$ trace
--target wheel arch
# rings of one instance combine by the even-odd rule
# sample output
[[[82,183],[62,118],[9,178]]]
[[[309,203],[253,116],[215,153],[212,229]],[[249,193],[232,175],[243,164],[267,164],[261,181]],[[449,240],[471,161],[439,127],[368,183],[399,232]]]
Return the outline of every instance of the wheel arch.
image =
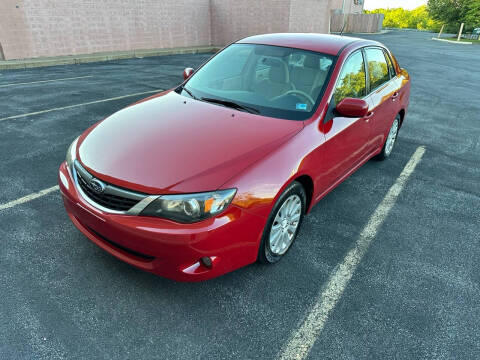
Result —
[[[310,211],[312,203],[313,196],[314,190],[314,185],[313,180],[309,175],[305,174],[303,174],[293,179],[293,181],[296,181],[300,183],[303,187],[305,191],[307,199],[306,204],[306,214]]]
[[[400,124],[399,128],[401,128],[403,124],[404,118],[406,113],[405,109],[401,109],[398,114],[399,116],[400,114]]]

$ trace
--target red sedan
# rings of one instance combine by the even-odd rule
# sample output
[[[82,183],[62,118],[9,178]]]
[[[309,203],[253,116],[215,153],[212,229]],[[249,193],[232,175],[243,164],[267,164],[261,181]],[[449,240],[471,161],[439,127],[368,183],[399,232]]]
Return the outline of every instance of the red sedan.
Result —
[[[296,237],[304,216],[320,199],[371,158],[386,159],[391,153],[408,107],[410,84],[408,72],[401,68],[390,51],[377,42],[341,36],[313,34],[270,34],[248,37],[228,46],[195,71],[189,68],[184,71],[185,81],[178,87],[143,100],[116,113],[91,127],[72,143],[59,170],[59,183],[68,215],[79,230],[99,246],[118,258],[141,269],[179,281],[196,281],[212,278],[254,262],[275,263],[285,255]]]

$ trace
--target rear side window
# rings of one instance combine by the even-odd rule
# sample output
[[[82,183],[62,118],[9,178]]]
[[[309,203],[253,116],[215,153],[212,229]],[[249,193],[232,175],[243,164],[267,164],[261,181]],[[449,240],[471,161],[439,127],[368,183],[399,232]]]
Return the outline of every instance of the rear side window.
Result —
[[[346,97],[359,98],[363,98],[366,94],[366,76],[363,56],[360,50],[349,57],[346,61],[342,69],[335,88],[334,96],[335,104],[337,104]]]
[[[389,69],[383,50],[378,48],[368,48],[365,50],[368,67],[369,78],[370,82],[370,89],[373,90],[377,88],[386,82],[390,80]]]
[[[391,59],[387,52],[384,52],[387,62],[390,72],[390,77],[392,78],[396,76],[396,72]]]

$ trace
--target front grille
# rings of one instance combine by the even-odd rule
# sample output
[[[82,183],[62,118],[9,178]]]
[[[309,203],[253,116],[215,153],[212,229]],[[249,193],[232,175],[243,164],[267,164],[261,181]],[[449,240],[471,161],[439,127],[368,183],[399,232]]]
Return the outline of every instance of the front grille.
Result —
[[[114,195],[102,193],[103,194],[99,194],[90,189],[85,179],[77,172],[78,182],[81,188],[86,195],[95,202],[107,208],[118,211],[127,211],[131,208],[139,202],[136,200],[121,197]]]
[[[104,182],[106,189],[104,192],[97,192],[93,190],[91,186],[89,186],[90,182],[94,177],[86,171],[77,161],[75,167],[78,185],[87,197],[96,204],[111,210],[124,212],[129,210],[145,197],[145,195],[130,192],[130,191],[119,188]]]

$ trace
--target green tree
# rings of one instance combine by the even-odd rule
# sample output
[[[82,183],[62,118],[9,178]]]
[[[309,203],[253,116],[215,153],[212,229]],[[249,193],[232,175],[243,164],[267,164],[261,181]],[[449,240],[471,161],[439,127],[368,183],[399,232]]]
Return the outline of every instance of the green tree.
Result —
[[[464,20],[465,23],[474,27],[480,26],[480,0],[471,0],[467,7],[467,11]]]
[[[428,12],[433,19],[438,21],[444,24],[453,25],[461,23],[464,19],[468,10],[468,4],[473,0],[428,0],[427,6]]]
[[[371,11],[366,11],[366,13],[382,13],[385,17],[383,23],[383,27],[402,28],[407,28],[437,31],[441,28],[441,23],[433,19],[429,14],[425,5],[409,11],[402,8],[386,9],[378,9]]]

